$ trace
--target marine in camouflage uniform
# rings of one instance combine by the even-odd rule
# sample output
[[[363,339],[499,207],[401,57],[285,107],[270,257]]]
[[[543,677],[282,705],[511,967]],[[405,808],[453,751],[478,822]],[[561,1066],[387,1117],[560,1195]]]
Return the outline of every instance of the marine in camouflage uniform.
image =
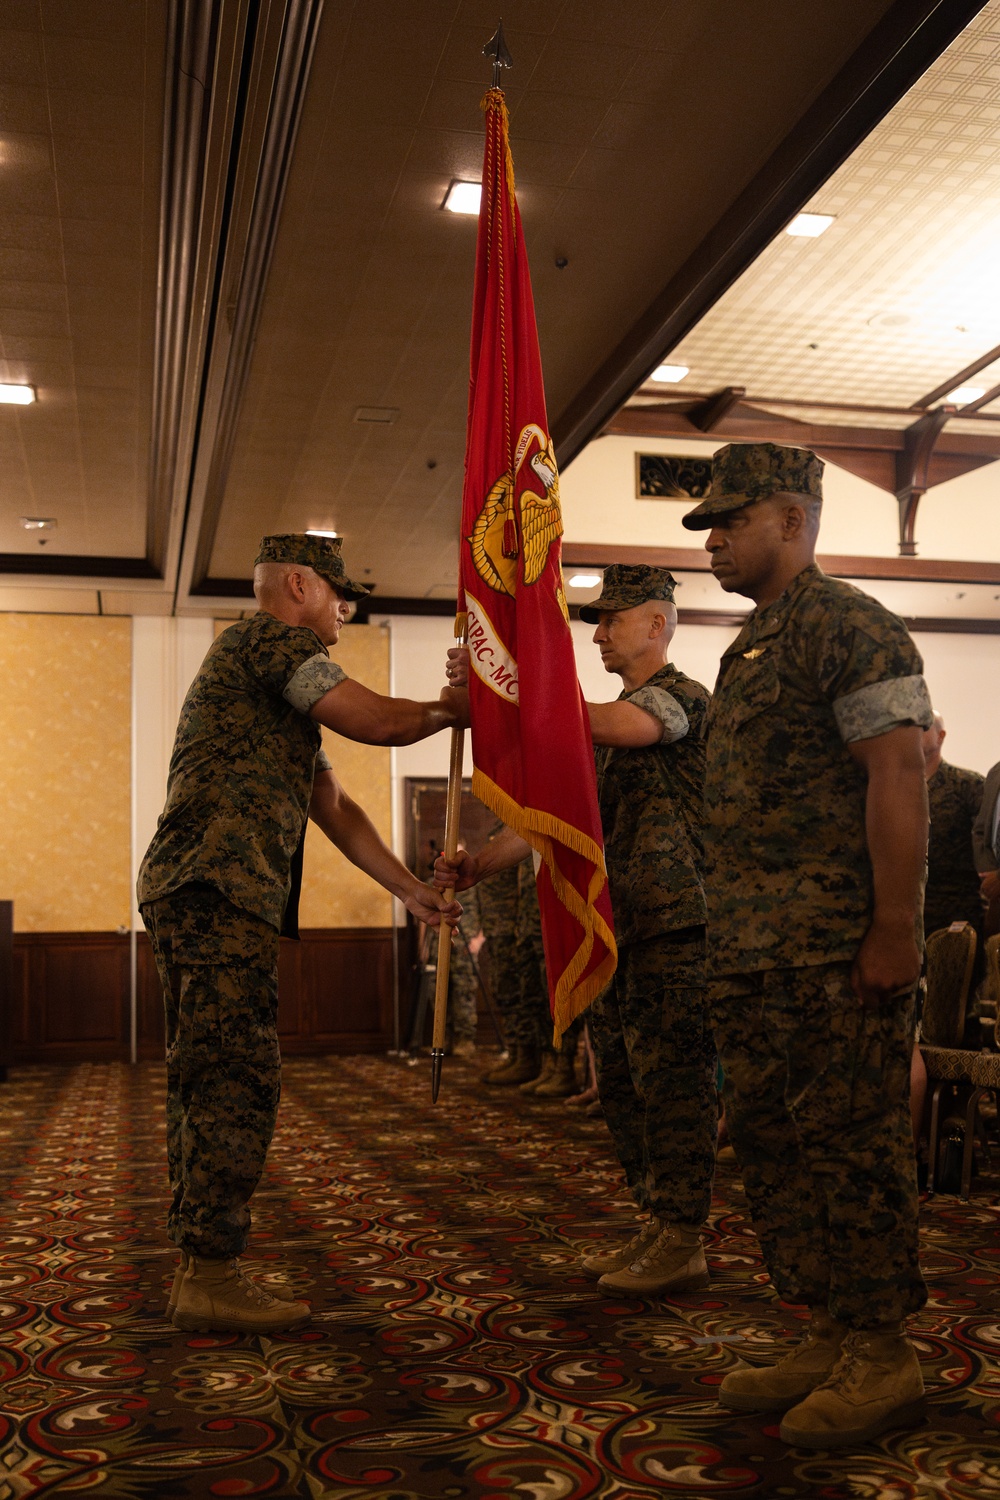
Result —
[[[714,1168],[717,1108],[715,1048],[708,1020],[705,985],[705,898],[702,880],[701,821],[705,756],[704,729],[710,694],[704,687],[667,662],[635,690],[623,689],[618,701],[635,705],[662,725],[660,741],[638,747],[595,745],[598,793],[619,963],[613,981],[591,1006],[590,1021],[601,1103],[615,1149],[636,1203],[655,1226],[681,1226],[694,1243],[709,1211]],[[603,613],[630,610],[650,600],[672,603],[675,581],[665,569],[616,565],[605,570],[602,596],[581,609],[581,619],[598,624]],[[621,1257],[588,1257],[587,1269],[599,1270],[608,1262],[602,1285],[643,1290],[644,1273],[628,1271],[632,1254],[620,1265]],[[646,1274],[651,1290],[658,1273],[651,1266]]]
[[[518,1010],[514,1019],[513,1039],[540,1051],[551,1046],[552,1028],[540,911],[533,859],[529,857],[517,866],[518,920],[516,956],[519,990]]]
[[[499,1015],[505,1042],[509,1048],[515,1040],[512,1028],[520,992],[516,961],[518,904],[518,871],[516,866],[502,871],[473,889],[478,898],[480,918],[489,957],[489,974],[492,997]],[[473,892],[462,893],[463,904]]]
[[[483,1081],[492,1086],[518,1086],[529,1092],[549,1076],[555,1054],[551,1046],[552,1029],[539,904],[531,855],[512,866],[502,869],[474,889],[479,891],[484,929],[490,949],[490,972],[500,1013],[508,1056],[483,1074]],[[573,1061],[580,1027],[574,1023],[562,1040],[561,1050]],[[471,894],[463,891],[463,901]]]
[[[164,989],[167,1027],[168,1149],[172,1196],[167,1233],[186,1252],[212,1258],[238,1257],[245,1248],[250,1219],[247,1203],[261,1175],[276,1116],[280,1087],[276,1025],[278,941],[290,888],[292,862],[304,833],[315,771],[329,769],[319,726],[307,714],[313,703],[346,678],[311,629],[291,627],[262,611],[222,632],[211,647],[182,706],[169,772],[166,806],[139,872],[138,899]],[[233,1085],[238,1076],[249,1080],[246,1090]]]
[[[518,925],[516,955],[519,986],[518,1006],[513,1018],[512,1039],[522,1047],[524,1077],[519,1084],[521,1092],[544,1098],[563,1098],[577,1091],[574,1066],[583,1020],[577,1017],[565,1028],[557,1047],[552,1044],[553,1028],[539,903],[533,857],[529,857],[518,864]],[[506,1072],[503,1081],[510,1081]]]
[[[479,973],[469,945],[481,931],[477,891],[463,893],[463,915],[452,935],[449,974],[448,1021],[448,1043],[451,1048],[475,1041],[478,1024]],[[427,928],[427,963],[436,966],[439,943],[439,931],[435,928]]]
[[[928,849],[928,872],[924,905],[924,929],[926,935],[957,921],[968,921],[981,935],[984,914],[980,891],[980,881],[973,854],[972,829],[982,803],[984,776],[974,771],[953,766],[942,760],[928,780],[930,826]]]
[[[168,1156],[172,1196],[167,1230],[184,1255],[214,1264],[230,1262],[245,1249],[250,1221],[249,1201],[260,1177],[275,1122],[281,1083],[276,1025],[278,943],[318,773],[331,771],[311,709],[346,677],[312,627],[287,623],[265,608],[228,628],[213,642],[181,709],[169,771],[166,805],[139,872],[137,895],[164,991],[166,1014]],[[264,539],[257,564],[291,564],[307,574],[324,627],[340,616],[344,600],[362,598],[369,590],[347,578],[337,542],[295,534]],[[425,918],[442,905],[387,850],[361,810],[350,803],[356,863],[375,850],[381,874],[415,913]],[[370,695],[365,709],[383,714],[393,744],[396,719],[405,718],[407,740],[454,722],[451,706],[414,704]],[[231,1274],[220,1272],[235,1322],[212,1322],[219,1308],[181,1326],[256,1327],[269,1315],[259,1296]]]
[[[866,776],[847,747],[932,719],[921,659],[901,620],[859,590],[825,576],[814,563],[803,568],[775,601],[755,610],[723,657],[709,713],[705,805],[708,960],[715,1031],[724,1072],[727,1119],[766,1263],[779,1295],[815,1310],[810,1342],[774,1372],[736,1371],[722,1382],[721,1399],[734,1406],[796,1406],[781,1430],[787,1441],[815,1447],[841,1445],[860,1431],[850,1366],[837,1362],[841,1347],[864,1359],[881,1396],[872,1431],[892,1425],[904,1387],[923,1392],[910,1346],[890,1332],[927,1300],[918,1262],[915,1162],[908,1110],[914,998],[912,988],[863,1004],[852,987],[852,967],[873,919],[873,870],[866,837]],[[714,457],[712,494],[683,520],[690,529],[716,528],[721,552],[733,514],[769,498],[819,500],[822,463],[809,451],[757,444],[725,448]],[[834,1369],[835,1390],[817,1385]]]

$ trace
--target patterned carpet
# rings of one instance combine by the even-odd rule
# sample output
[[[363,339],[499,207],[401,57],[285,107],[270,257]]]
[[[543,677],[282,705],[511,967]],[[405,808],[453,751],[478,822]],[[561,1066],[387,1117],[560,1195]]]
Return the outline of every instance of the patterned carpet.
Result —
[[[981,1188],[969,1204],[941,1197],[925,1210],[925,1260],[933,1301],[913,1325],[931,1396],[928,1423],[837,1458],[786,1450],[772,1420],[724,1413],[712,1398],[721,1377],[741,1354],[772,1356],[797,1321],[768,1291],[732,1168],[720,1172],[709,1243],[712,1288],[661,1304],[607,1298],[575,1270],[580,1250],[632,1221],[602,1123],[479,1089],[474,1068],[448,1062],[439,1106],[430,1107],[427,1062],[412,1070],[377,1058],[288,1061],[278,1136],[256,1205],[254,1260],[288,1266],[317,1313],[305,1332],[271,1339],[178,1334],[162,1318],[174,1257],[163,1237],[162,1070],[111,1066],[19,1070],[0,1093],[0,1171],[3,1187],[0,1497],[45,1494],[137,1497],[257,1496],[573,1500],[577,1497],[730,1496],[977,1500],[1000,1493],[1000,1214]]]

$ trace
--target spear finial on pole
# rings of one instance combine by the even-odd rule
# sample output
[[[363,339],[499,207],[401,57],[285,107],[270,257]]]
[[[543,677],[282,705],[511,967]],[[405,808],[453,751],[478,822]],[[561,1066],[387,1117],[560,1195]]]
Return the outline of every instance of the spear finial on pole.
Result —
[[[492,58],[493,64],[491,87],[496,88],[500,87],[501,77],[501,70],[505,68],[509,69],[513,67],[513,61],[506,44],[501,20],[495,33],[488,43],[483,47],[483,55]]]

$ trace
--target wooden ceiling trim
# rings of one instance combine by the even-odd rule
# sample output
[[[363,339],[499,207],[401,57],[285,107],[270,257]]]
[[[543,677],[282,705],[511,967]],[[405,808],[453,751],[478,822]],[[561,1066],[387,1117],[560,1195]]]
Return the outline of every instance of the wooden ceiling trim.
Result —
[[[892,494],[898,495],[901,485],[899,461],[913,444],[913,422],[897,429],[865,424],[825,423],[780,416],[749,401],[737,401],[715,421],[711,436],[720,441],[772,441],[807,447]],[[941,429],[926,461],[927,489],[1000,458],[1000,433],[961,432],[949,425]],[[678,405],[645,405],[624,407],[604,428],[607,435],[668,438],[705,436],[703,429],[694,421],[697,412]],[[908,411],[899,414],[906,419],[912,415]]]
[[[831,576],[852,579],[874,579],[921,582],[1000,584],[1000,562],[939,560],[913,557],[880,557],[822,554],[816,557],[820,567]],[[672,571],[710,573],[710,559],[703,547],[667,547],[568,542],[563,545],[563,562],[564,566],[605,567],[615,563],[665,567]]]
[[[159,580],[162,576],[147,559],[138,557],[112,557],[83,554],[68,554],[0,553],[0,575],[34,575],[42,577],[65,576],[112,579],[144,579]]]
[[[694,326],[982,8],[986,0],[895,0],[885,15],[664,289],[551,426],[559,463],[564,468],[605,425],[660,361]]]
[[[703,433],[713,432],[739,404],[746,395],[746,388],[741,386],[732,386],[725,388],[692,408],[688,414],[690,422]]]
[[[978,617],[965,619],[932,616],[928,617],[900,616],[911,633],[939,633],[1000,635],[1000,619]],[[691,609],[678,609],[678,623],[682,625],[710,625],[740,628],[747,618],[745,613]]]
[[[913,406],[914,411],[921,410],[929,407],[1000,358],[1000,346],[996,346],[930,392]],[[967,412],[975,412],[979,403],[974,402],[960,409]]]
[[[216,311],[202,419],[193,467],[188,532],[177,593],[201,593],[206,582],[236,436],[237,427],[316,41],[325,0],[288,0],[270,6],[270,44],[259,47],[255,63],[258,73],[257,95],[266,105],[259,146],[255,140],[241,162],[241,195],[250,208],[237,242],[228,245],[219,283],[230,288],[223,320]]]

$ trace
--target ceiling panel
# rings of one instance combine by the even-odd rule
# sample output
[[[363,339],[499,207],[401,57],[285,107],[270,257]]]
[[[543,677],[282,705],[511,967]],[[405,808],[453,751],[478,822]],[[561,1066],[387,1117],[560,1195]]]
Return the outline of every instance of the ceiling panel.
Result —
[[[264,531],[325,521],[345,531],[347,550],[372,568],[382,593],[420,595],[454,579],[467,386],[468,330],[476,223],[439,209],[451,177],[479,178],[482,157],[481,97],[489,74],[481,50],[497,21],[491,5],[416,7],[378,1],[324,12],[209,569],[211,577],[247,577],[257,537]],[[551,418],[566,404],[858,43],[887,7],[878,0],[807,10],[788,0],[750,9],[734,0],[687,3],[566,4],[542,0],[503,11],[515,69],[505,78],[520,202],[531,258]],[[363,429],[352,420],[358,405],[398,406],[401,416],[391,429]]]
[[[752,396],[909,406],[1000,341],[1000,2],[992,0],[808,204],[809,211],[836,216],[833,225],[817,240],[780,235],[670,355],[670,360],[691,368],[685,383],[669,388],[671,395],[739,384]],[[988,389],[996,379],[996,367],[969,382]]]
[[[39,400],[28,408],[0,407],[0,552],[40,552],[40,540],[19,525],[24,513],[56,517],[59,528],[44,539],[51,552],[142,558],[145,551],[150,388],[159,213],[166,22],[166,0],[103,1],[93,5],[42,2],[6,5],[0,15],[0,380],[35,383]]]

